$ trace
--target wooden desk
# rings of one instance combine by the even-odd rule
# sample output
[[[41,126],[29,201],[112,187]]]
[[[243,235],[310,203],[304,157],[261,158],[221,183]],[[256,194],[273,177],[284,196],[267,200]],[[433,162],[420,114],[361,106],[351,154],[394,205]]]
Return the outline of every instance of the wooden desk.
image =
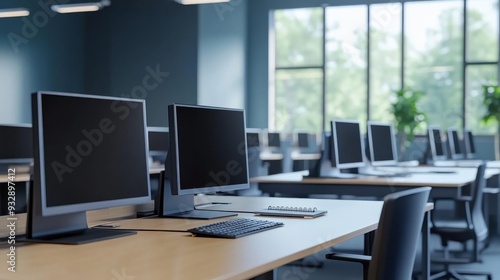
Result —
[[[122,279],[116,277],[123,275],[140,279],[245,279],[259,275],[290,262],[311,255],[317,254],[317,260],[325,258],[320,251],[352,238],[369,232],[377,228],[382,202],[368,201],[339,201],[290,199],[285,201],[275,198],[261,198],[263,203],[312,204],[330,211],[326,216],[314,219],[276,218],[265,218],[271,220],[279,220],[284,222],[286,226],[233,240],[192,237],[184,232],[167,232],[141,231],[136,235],[77,246],[40,244],[17,246],[17,273],[10,273],[5,266],[0,271],[0,279]],[[159,219],[126,221],[141,227],[144,220],[162,229],[186,229],[202,224],[215,222],[211,221],[172,219]],[[240,216],[254,216],[251,214],[240,214]],[[347,212],[351,215],[340,215]]]
[[[494,161],[488,161],[486,164],[487,168],[495,168],[500,169],[500,160],[496,160]]]
[[[141,231],[136,235],[77,246],[40,244],[17,246],[17,273],[7,272],[6,262],[0,272],[0,279],[131,279],[125,277],[133,277],[137,279],[246,279],[265,273],[295,260],[312,255],[318,261],[324,259],[323,250],[357,236],[365,234],[377,228],[382,205],[380,201],[316,200],[265,198],[260,197],[245,202],[246,198],[234,198],[234,207],[249,208],[259,200],[258,205],[285,204],[315,205],[329,211],[328,215],[314,219],[303,219],[278,217],[265,219],[283,221],[286,226],[233,240],[224,239],[192,237],[185,232],[165,232]],[[144,226],[140,223],[146,220],[153,226],[164,224],[163,230],[169,228],[187,229],[197,225],[215,222],[209,221],[158,218],[136,220],[138,226]],[[254,216],[246,213],[239,216]]]
[[[26,182],[30,180],[30,174],[22,173],[16,173],[15,177],[14,182]],[[10,180],[8,180],[8,175],[6,174],[0,174],[0,183],[6,183]]]
[[[296,197],[306,197],[311,194],[333,194],[340,195],[373,196],[381,198],[388,194],[393,192],[416,187],[427,186],[432,186],[431,197],[455,197],[461,195],[463,188],[469,186],[474,182],[477,168],[453,167],[413,167],[406,169],[415,173],[407,177],[387,177],[361,176],[357,178],[349,179],[317,178],[306,178],[302,179],[303,175],[307,175],[307,171],[288,173],[252,178],[251,182],[258,184],[259,190],[272,196],[274,196],[278,193],[285,196]],[[491,218],[495,221],[495,225],[490,223],[492,232],[500,233],[500,203],[499,196],[495,196],[496,200],[492,203],[488,203],[489,208],[487,212],[491,214]],[[498,179],[500,172],[500,168],[487,168],[485,176],[487,179],[487,185],[498,189]],[[456,173],[432,173],[430,172],[454,171]],[[386,168],[388,171],[392,168]]]
[[[396,191],[415,187],[428,186],[434,187],[430,195],[439,196],[455,196],[459,195],[461,191],[461,187],[466,186],[474,181],[477,169],[473,168],[451,168],[429,167],[418,167],[411,168],[414,173],[409,176],[403,177],[387,177],[365,176],[349,179],[325,178],[303,178],[307,171],[278,174],[267,176],[251,178],[251,182],[258,183],[259,189],[273,196],[278,193],[301,197],[311,194],[328,194],[374,196],[381,197]],[[485,177],[490,178],[500,174],[500,170],[492,169],[487,169]],[[452,171],[455,173],[433,173],[436,172],[444,172],[446,171]]]

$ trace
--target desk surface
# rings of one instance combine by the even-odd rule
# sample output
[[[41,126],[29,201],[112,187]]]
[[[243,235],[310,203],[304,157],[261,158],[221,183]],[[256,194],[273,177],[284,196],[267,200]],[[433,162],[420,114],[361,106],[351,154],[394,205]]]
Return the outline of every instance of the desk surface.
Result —
[[[288,204],[311,205],[328,210],[328,214],[322,217],[310,219],[276,217],[264,219],[283,221],[286,226],[233,240],[225,239],[193,237],[184,232],[141,231],[136,235],[77,246],[40,244],[17,246],[17,273],[9,273],[5,267],[0,270],[0,279],[60,279],[62,275],[72,279],[121,279],[126,276],[141,279],[245,279],[259,275],[290,262],[313,254],[319,261],[324,258],[320,251],[372,230],[376,229],[382,205],[380,201],[359,201],[269,198],[253,198],[249,200],[238,198],[222,198],[227,202],[232,199],[233,207],[249,208],[261,205]],[[199,224],[213,223],[214,220],[207,221],[157,218],[147,221],[153,226],[163,225],[167,228],[187,229]],[[146,219],[135,220],[137,226]],[[239,216],[254,216],[246,213]]]
[[[11,176],[15,179],[12,181],[17,182],[25,182],[30,180],[30,174],[24,173],[16,173],[15,176]],[[0,174],[0,183],[5,183],[9,181],[9,178],[7,174]]]
[[[496,168],[500,169],[500,160],[497,160],[493,161],[488,161],[486,164],[487,167],[490,168]]]
[[[401,177],[388,177],[360,176],[356,178],[348,179],[326,178],[303,178],[307,171],[277,174],[273,175],[252,178],[250,182],[257,183],[281,183],[288,184],[292,183],[313,184],[331,184],[354,185],[381,185],[385,186],[389,185],[396,186],[425,186],[450,188],[455,188],[464,186],[474,181],[477,170],[476,168],[453,168],[431,167],[412,167],[411,169],[414,173],[409,176]],[[488,178],[500,174],[500,170],[496,169],[487,169],[485,177]],[[455,173],[436,173],[434,172],[452,171]],[[387,171],[391,168],[385,168]]]

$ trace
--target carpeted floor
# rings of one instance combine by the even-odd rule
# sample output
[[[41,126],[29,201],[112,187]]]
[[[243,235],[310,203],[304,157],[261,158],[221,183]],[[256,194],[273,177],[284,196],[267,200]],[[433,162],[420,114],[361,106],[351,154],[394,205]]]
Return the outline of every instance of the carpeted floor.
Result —
[[[278,269],[277,276],[277,280],[323,280],[321,279],[358,280],[362,278],[361,264],[327,260],[324,260],[324,255],[328,251],[320,252],[301,261],[302,265],[297,262],[292,265],[284,266]],[[493,279],[500,279],[500,236],[496,236],[492,238],[491,244],[482,254],[482,263],[471,264],[458,266],[453,266],[462,270],[472,269],[471,270],[487,271],[493,273]],[[338,246],[334,250],[355,252],[362,253],[363,238],[356,238]],[[431,236],[430,250],[435,250],[440,248],[439,238],[435,236]],[[420,259],[420,252],[417,252],[415,270],[418,271],[420,266],[419,257]],[[467,279],[475,280],[476,279],[485,279],[485,277],[472,277],[468,276]],[[439,270],[440,266],[436,265],[432,265],[432,270]]]

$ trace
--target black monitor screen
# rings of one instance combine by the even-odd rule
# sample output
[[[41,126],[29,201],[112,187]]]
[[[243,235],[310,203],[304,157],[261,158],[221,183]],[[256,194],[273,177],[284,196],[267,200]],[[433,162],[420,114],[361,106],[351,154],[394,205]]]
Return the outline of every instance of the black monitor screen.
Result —
[[[440,160],[444,160],[447,158],[446,157],[443,146],[443,142],[441,136],[441,132],[439,127],[429,127],[428,132],[428,148],[430,152],[431,157],[433,161]]]
[[[252,147],[259,147],[260,145],[259,133],[255,132],[248,132],[246,133],[247,141],[247,145],[249,148]]]
[[[77,212],[121,205],[143,203],[150,201],[149,175],[147,152],[147,137],[145,127],[145,105],[143,100],[125,100],[102,97],[71,94],[47,93],[38,93],[33,96],[36,100],[37,111],[36,126],[38,138],[36,144],[39,151],[39,162],[35,161],[35,167],[39,165],[39,175],[42,194],[42,206],[43,216]]]
[[[0,163],[15,163],[19,162],[24,163],[30,163],[33,159],[33,141],[32,130],[31,125],[0,125]]]
[[[297,146],[300,148],[308,148],[309,146],[309,135],[308,133],[300,132],[301,133],[297,133]]]
[[[225,191],[248,188],[248,170],[246,145],[245,119],[243,110],[184,105],[175,104],[169,106],[169,122],[171,142],[171,149],[169,153],[173,167],[172,190],[174,194],[209,193],[219,191]]]
[[[444,152],[442,144],[441,133],[439,129],[432,129],[433,136],[435,148],[436,154],[438,156],[443,156],[444,154]]]
[[[270,147],[279,148],[281,145],[280,134],[275,132],[269,132],[267,133],[268,143],[268,147]]]
[[[159,151],[168,152],[169,148],[169,137],[168,128],[158,127],[148,127],[148,135],[149,151]]]
[[[359,122],[353,121],[345,121],[335,120],[331,122],[332,128],[333,144],[335,159],[335,166],[338,168],[351,168],[364,166],[363,152]]]
[[[464,139],[466,139],[467,143],[466,144],[466,151],[467,155],[471,156],[476,153],[474,139],[472,132],[470,130],[466,130],[465,132]]]
[[[450,148],[450,153],[451,151],[452,156],[456,158],[462,154],[461,149],[460,141],[458,133],[456,129],[449,129],[448,132],[448,140]]]
[[[370,158],[373,165],[393,165],[397,163],[396,151],[395,146],[395,141],[392,126],[389,124],[369,122],[368,125],[368,140],[370,151]]]

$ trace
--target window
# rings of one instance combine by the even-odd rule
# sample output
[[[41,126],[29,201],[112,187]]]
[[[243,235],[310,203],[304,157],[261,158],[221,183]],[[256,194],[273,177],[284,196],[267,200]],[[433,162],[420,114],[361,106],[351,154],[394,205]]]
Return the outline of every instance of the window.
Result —
[[[421,108],[428,118],[427,123],[431,125],[439,125],[442,129],[461,126],[462,90],[463,44],[463,35],[461,22],[463,18],[463,1],[433,1],[431,2],[412,2],[405,5],[406,12],[405,23],[405,86],[425,92],[421,104]]]
[[[387,101],[390,100],[391,92],[401,88],[402,50],[401,38],[402,34],[402,6],[399,2],[389,4],[379,4],[370,6],[370,21],[369,25],[370,31],[370,69],[369,73],[370,81],[370,118],[379,121],[392,121],[393,117],[390,113],[390,103]]]
[[[276,57],[275,88],[273,99],[270,104],[274,104],[273,110],[274,114],[270,119],[269,128],[282,132],[291,132],[295,129],[303,129],[321,131],[322,109],[323,51],[323,8],[309,8],[305,9],[279,10],[274,13]]]
[[[281,132],[290,132],[296,129],[310,131],[313,127],[315,132],[321,130],[321,114],[322,106],[321,102],[322,84],[323,75],[321,70],[315,69],[293,69],[291,70],[277,70],[276,75],[276,97],[275,102],[276,106],[275,125],[274,130]]]
[[[291,132],[296,129],[305,129],[321,132],[332,118],[354,119],[366,124],[366,120],[393,121],[388,101],[392,92],[403,86],[426,92],[420,106],[427,115],[429,124],[438,125],[443,128],[467,126],[475,133],[495,133],[495,124],[485,125],[480,121],[484,112],[482,105],[482,85],[489,82],[496,83],[498,78],[499,26],[498,0],[448,0],[444,1],[408,1],[397,3],[384,3],[364,5],[338,6],[274,10],[274,33],[275,71],[272,75],[270,101],[270,128],[285,132]]]
[[[497,127],[494,125],[484,125],[481,120],[486,111],[483,105],[482,100],[483,93],[482,85],[487,84],[492,81],[495,81],[498,74],[498,67],[495,65],[471,65],[466,67],[466,94],[465,99],[467,100],[465,110],[466,108],[466,119],[467,121],[466,126],[473,129],[474,134],[475,133],[496,134]]]
[[[327,77],[326,86],[326,98],[325,102],[326,112],[326,128],[332,118],[359,120],[362,128],[366,127],[366,107],[367,90],[366,77],[367,61],[366,57],[367,37],[367,6],[345,6],[343,7],[330,7],[326,8],[326,73]],[[357,20],[350,20],[353,18]]]

